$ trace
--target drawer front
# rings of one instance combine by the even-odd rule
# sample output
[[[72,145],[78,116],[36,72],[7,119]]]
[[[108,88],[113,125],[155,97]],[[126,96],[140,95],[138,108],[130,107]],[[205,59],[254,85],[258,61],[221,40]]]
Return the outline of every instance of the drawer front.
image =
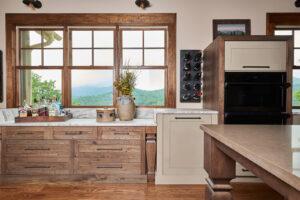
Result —
[[[208,114],[180,114],[178,115],[166,115],[165,117],[166,121],[177,123],[192,123],[207,124],[211,124],[212,122],[212,115]]]
[[[6,156],[4,165],[5,167],[5,174],[10,175],[42,175],[47,174],[51,175],[60,174],[70,174],[74,171],[72,171],[71,158],[59,158],[37,157],[7,157]]]
[[[55,140],[5,140],[4,153],[5,156],[26,156],[24,157],[32,156],[37,157],[42,156],[63,157],[71,157],[71,141]]]
[[[140,153],[141,148],[137,145],[122,145],[114,144],[116,145],[111,144],[107,144],[103,145],[100,144],[96,145],[97,144],[91,145],[87,145],[81,144],[83,145],[79,145],[79,147],[78,152],[81,153],[118,153]]]
[[[117,139],[134,140],[139,140],[142,138],[142,134],[145,132],[145,128],[143,127],[106,127],[102,128],[99,128],[98,132],[102,134],[101,135],[102,139]]]
[[[91,160],[87,162],[87,161],[79,159],[77,165],[75,169],[75,174],[141,174],[141,163],[111,163],[100,162],[95,159],[96,160]]]
[[[3,139],[21,139],[19,140],[28,139],[44,139],[46,135],[51,133],[51,128],[45,127],[5,127],[3,132],[5,132],[5,138]]]
[[[128,163],[141,162],[141,153],[133,153],[115,152],[99,152],[95,153],[79,153],[79,157],[74,159],[78,159],[82,161],[83,162],[89,162],[92,160],[99,162],[126,162]]]
[[[97,139],[97,128],[95,127],[56,127],[58,128],[54,128],[54,130],[53,135],[54,139],[74,139],[78,140],[83,139]]]

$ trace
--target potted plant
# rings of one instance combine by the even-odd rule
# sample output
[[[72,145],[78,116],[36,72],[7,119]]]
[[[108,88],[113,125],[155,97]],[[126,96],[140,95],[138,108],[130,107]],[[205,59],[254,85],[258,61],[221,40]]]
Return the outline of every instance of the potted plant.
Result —
[[[134,98],[132,97],[132,93],[135,87],[136,83],[136,75],[134,72],[130,72],[127,68],[127,70],[124,70],[116,80],[114,83],[114,87],[119,91],[120,96],[116,98],[117,111],[119,119],[123,121],[128,121],[133,119],[135,114],[135,107]]]

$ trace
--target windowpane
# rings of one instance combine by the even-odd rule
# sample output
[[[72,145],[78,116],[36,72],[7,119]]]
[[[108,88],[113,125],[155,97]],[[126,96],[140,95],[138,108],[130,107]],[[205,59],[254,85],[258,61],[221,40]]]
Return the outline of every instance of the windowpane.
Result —
[[[97,66],[113,66],[114,64],[114,55],[113,50],[94,50],[94,65]]]
[[[293,96],[292,105],[295,106],[300,106],[300,70],[294,69],[293,72]]]
[[[123,39],[123,48],[130,47],[142,47],[143,37],[143,32],[141,31],[122,31],[123,35],[121,36],[123,36],[122,41]]]
[[[294,34],[294,47],[300,47],[300,31],[296,30]]]
[[[113,48],[114,46],[114,31],[94,31],[94,47],[97,48]]]
[[[144,50],[145,56],[145,62],[144,60],[145,66],[163,66],[164,64],[164,50],[157,49],[153,50],[146,49]]]
[[[156,30],[154,31],[144,31],[145,42],[144,46],[147,47],[164,47],[165,39],[165,31],[160,30]]]
[[[92,64],[92,50],[73,50],[72,53],[72,65],[75,66],[91,66]]]
[[[123,66],[142,66],[142,61],[143,63],[142,58],[143,60],[142,51],[143,50],[132,50],[124,49],[123,52]]]
[[[133,95],[135,98],[135,104],[139,106],[163,106],[165,103],[165,74],[164,70],[130,70],[133,71],[137,74],[137,80],[136,87],[133,93]]]
[[[43,31],[43,42],[44,48],[63,48],[63,31]]]
[[[113,106],[113,70],[72,70],[71,75],[71,83],[72,91],[71,89],[72,101],[72,106]]]
[[[47,66],[63,66],[63,50],[44,50],[44,65]]]
[[[43,96],[47,99],[49,98],[51,99],[55,97],[57,97],[60,101],[61,99],[62,81],[62,77],[61,70],[20,70],[20,99],[23,104],[24,99],[26,99],[28,103],[32,105],[34,100],[35,99],[40,100]]]
[[[294,65],[296,66],[300,66],[300,49],[295,49],[294,52]]]
[[[22,50],[21,53],[21,65],[24,66],[40,66],[42,65],[41,56],[42,58],[41,54],[41,50],[37,50],[36,49],[32,50]]]
[[[41,48],[41,31],[22,31],[20,32],[21,36],[21,48]]]
[[[72,47],[75,48],[92,48],[92,31],[72,31]]]
[[[285,36],[292,35],[292,33],[293,35],[292,30],[275,30],[275,34],[273,35],[281,35]]]

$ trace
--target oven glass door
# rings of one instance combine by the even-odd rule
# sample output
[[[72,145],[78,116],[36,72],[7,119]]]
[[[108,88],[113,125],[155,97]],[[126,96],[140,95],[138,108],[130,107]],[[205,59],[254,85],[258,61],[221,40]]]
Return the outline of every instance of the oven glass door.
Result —
[[[272,83],[274,84],[256,83],[251,84],[243,83],[227,83],[225,87],[225,112],[286,112],[285,104],[286,106],[286,89],[280,84]]]

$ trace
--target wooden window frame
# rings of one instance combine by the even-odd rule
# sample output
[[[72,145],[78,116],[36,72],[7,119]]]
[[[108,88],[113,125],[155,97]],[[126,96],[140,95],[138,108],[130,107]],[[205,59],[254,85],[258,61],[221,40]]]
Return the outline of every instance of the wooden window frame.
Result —
[[[106,107],[104,106],[71,106],[71,87],[70,83],[71,79],[71,69],[79,67],[70,67],[68,62],[69,56],[68,47],[68,27],[77,26],[85,27],[90,26],[94,27],[101,26],[129,26],[133,27],[154,26],[167,27],[167,42],[168,40],[166,59],[165,59],[168,63],[167,72],[165,89],[166,91],[165,100],[165,106],[137,106],[148,108],[155,107],[176,108],[176,13],[150,14],[6,14],[6,71],[7,75],[6,86],[6,108],[14,108],[19,106],[19,90],[17,80],[18,74],[17,72],[19,68],[16,59],[18,51],[16,35],[17,27],[32,26],[57,27],[62,25],[64,32],[64,59],[64,65],[59,67],[62,71],[62,105],[67,108],[78,107],[90,108],[97,107]],[[117,78],[121,64],[121,59],[117,59],[120,55],[120,45],[115,43],[115,56],[114,64],[117,66],[114,75],[114,79]],[[114,106],[116,102],[115,98],[118,93],[114,88]],[[43,69],[55,69],[58,67],[50,67],[43,67]],[[115,32],[115,37],[119,32],[118,27]],[[95,69],[99,67],[90,66],[90,68]]]
[[[274,35],[276,29],[277,30],[293,30],[293,37],[294,35],[294,30],[298,29],[296,28],[292,28],[292,26],[300,26],[300,13],[267,13],[266,16],[266,34],[269,35]],[[292,70],[296,69],[300,69],[300,66],[295,66],[294,63],[294,59],[292,58],[293,63],[292,66]],[[291,97],[291,101],[290,103],[293,109],[300,109],[300,106],[292,106],[292,98],[294,97]],[[281,27],[287,26],[291,26],[291,28],[278,28],[278,26],[283,26]],[[295,55],[294,54],[294,49],[300,49],[300,48],[294,48],[293,46],[293,51],[291,56]],[[292,81],[292,72],[287,74],[291,74],[290,80]],[[293,44],[294,46],[294,42],[293,40]]]

